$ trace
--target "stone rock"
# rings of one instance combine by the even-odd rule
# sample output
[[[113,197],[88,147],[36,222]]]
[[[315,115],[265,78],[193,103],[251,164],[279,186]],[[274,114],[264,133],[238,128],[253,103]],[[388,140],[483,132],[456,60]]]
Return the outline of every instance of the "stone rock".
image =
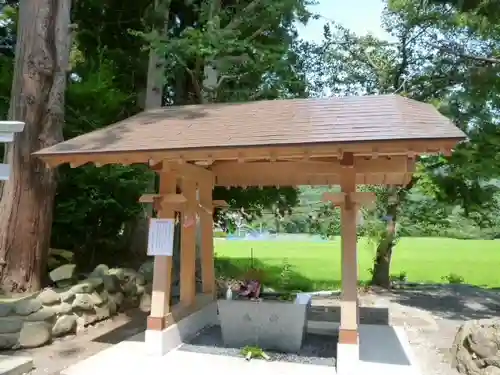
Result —
[[[60,302],[61,298],[59,294],[52,289],[50,288],[46,288],[48,289],[43,290],[37,297],[38,300],[44,305],[48,306],[56,304]]]
[[[77,334],[83,331],[84,331],[85,327],[86,327],[86,323],[85,319],[82,315],[78,315],[76,319],[76,332]]]
[[[93,285],[94,289],[100,289],[103,285],[103,278],[101,277],[90,277],[86,280],[85,281]]]
[[[111,293],[115,293],[116,292],[121,291],[121,287],[120,282],[116,275],[103,275],[102,277],[104,289],[109,292]]]
[[[74,309],[85,310],[85,311],[89,310],[93,310],[95,303],[94,305],[94,300],[95,300],[90,294],[84,293],[77,293],[73,302],[72,303],[72,308]]]
[[[58,267],[50,272],[49,276],[52,281],[56,283],[66,280],[72,280],[76,279],[76,265],[74,264],[66,264],[59,267]]]
[[[14,307],[13,303],[0,303],[0,317],[4,317],[7,316],[13,311]]]
[[[52,307],[56,313],[57,315],[61,315],[70,314],[72,311],[72,306],[71,304],[66,302],[62,302],[61,304]]]
[[[152,302],[151,296],[150,294],[144,293],[142,295],[140,300],[139,309],[144,312],[150,312],[151,308],[151,300]]]
[[[109,294],[108,299],[108,301],[111,301],[115,303],[118,307],[122,305],[124,300],[124,296],[123,293],[119,292],[114,294]]]
[[[0,349],[14,349],[18,347],[19,335],[19,333],[11,333],[9,334],[0,334]]]
[[[122,288],[125,295],[129,296],[133,296],[137,295],[138,287],[135,282],[135,280],[129,280],[124,284]]]
[[[73,290],[69,289],[60,293],[60,298],[62,302],[68,302],[68,303],[73,301],[75,297],[75,293]]]
[[[104,290],[99,293],[98,294],[102,302],[102,303],[106,303],[108,301],[109,297],[109,293],[105,290]]]
[[[13,316],[12,317],[2,318],[0,318],[0,334],[6,334],[19,332],[22,328],[23,324],[23,322],[22,318]]]
[[[110,300],[107,301],[107,305],[109,309],[109,311],[111,316],[116,314],[118,309],[118,307],[114,301]]]
[[[139,273],[144,279],[146,283],[151,283],[153,280],[154,267],[154,263],[152,260],[146,262],[141,265],[138,271],[138,275]]]
[[[76,280],[72,279],[67,279],[69,280],[62,280],[55,283],[57,288],[69,288],[73,286],[75,284]]]
[[[142,286],[146,285],[146,281],[144,276],[140,274],[137,274],[136,279],[135,277],[135,281],[138,286]]]
[[[43,308],[25,317],[26,321],[47,321],[53,318],[56,314],[56,310],[51,306],[44,306]]]
[[[113,268],[108,271],[109,276],[110,275],[115,275],[121,282],[125,282],[136,279],[138,273],[135,270],[127,268]]]
[[[87,311],[76,312],[77,316],[77,332],[82,330],[85,327],[94,323],[98,321],[98,318],[94,311],[91,312]]]
[[[77,321],[77,317],[74,315],[64,315],[59,317],[52,328],[52,335],[55,337],[59,337],[67,334],[72,333],[76,330]]]
[[[497,318],[493,319],[489,319],[470,321],[466,322],[459,328],[454,340],[451,352],[452,356],[452,366],[456,368],[461,374],[472,375],[500,375],[500,319]]]
[[[94,292],[90,294],[91,299],[94,306],[98,306],[103,304],[105,302],[99,293],[95,292]]]
[[[124,281],[125,279],[125,270],[121,268],[113,268],[108,270],[108,275],[112,275],[119,279],[117,280]]]
[[[15,312],[17,315],[26,316],[35,312],[36,312],[42,308],[42,304],[39,300],[32,298],[28,298],[30,299],[25,299],[20,301],[15,304]]]
[[[91,280],[87,279],[75,285],[70,289],[73,293],[77,294],[86,293],[90,293],[94,291],[95,289],[95,283]]]
[[[490,366],[485,369],[484,370],[483,375],[500,375],[500,367]]]
[[[90,277],[101,277],[108,274],[109,268],[106,264],[99,264],[99,265],[95,267],[93,271],[91,272]]]
[[[19,343],[21,347],[26,348],[33,348],[41,346],[47,344],[51,339],[51,331],[52,325],[46,322],[25,322],[19,336]]]
[[[123,269],[125,278],[126,281],[132,280],[134,280],[137,278],[138,272],[133,269],[129,268],[125,268]]]
[[[108,319],[111,315],[109,305],[105,304],[107,305],[97,306],[95,308],[95,317],[96,315],[95,321],[102,321],[100,320]]]
[[[143,285],[138,285],[137,283],[136,288],[136,294],[139,296],[143,295],[145,292],[145,286]]]

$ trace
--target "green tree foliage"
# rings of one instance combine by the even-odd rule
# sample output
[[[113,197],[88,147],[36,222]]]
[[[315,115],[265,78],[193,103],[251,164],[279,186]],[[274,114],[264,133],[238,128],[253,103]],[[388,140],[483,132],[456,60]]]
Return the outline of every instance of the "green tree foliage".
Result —
[[[412,189],[428,193],[433,203],[460,207],[464,216],[475,221],[482,226],[497,202],[493,198],[498,186],[491,181],[499,175],[497,160],[500,142],[497,123],[498,103],[498,66],[493,57],[498,55],[498,31],[493,23],[485,23],[484,17],[474,14],[464,16],[461,10],[440,4],[435,5],[415,0],[390,0],[383,17],[384,28],[392,36],[390,41],[378,39],[370,35],[359,36],[340,26],[333,24],[325,28],[325,39],[323,45],[312,48],[317,58],[312,60],[313,78],[313,93],[323,96],[325,92],[337,95],[380,94],[395,93],[433,104],[467,133],[470,139],[458,146],[451,158],[443,156],[420,158],[419,171],[408,186],[376,189],[378,198],[376,221],[383,217],[390,218],[384,225],[371,226],[379,229],[377,253],[374,265],[374,283],[387,286],[389,282],[389,268],[391,256],[397,237],[393,224],[403,217],[405,212],[416,208],[410,198]],[[492,162],[484,163],[485,157]]]
[[[130,116],[143,109],[149,46],[160,49],[165,58],[164,105],[181,105],[201,102],[203,97],[198,87],[203,81],[203,66],[210,63],[216,64],[221,76],[216,89],[208,93],[211,101],[246,100],[289,97],[303,97],[307,95],[305,74],[294,22],[307,20],[306,1],[299,0],[210,2],[205,0],[165,2],[155,9],[153,0],[141,0],[134,2],[84,0],[75,2],[72,12],[72,20],[76,26],[71,61],[72,68],[67,93],[66,123],[64,134],[66,139],[100,128]],[[131,232],[130,223],[144,211],[136,199],[146,188],[150,173],[142,166],[84,166],[74,169],[64,166],[59,168],[60,176],[56,201],[52,246],[75,250],[82,266],[90,266],[91,262],[114,260],[126,257],[125,249]],[[242,207],[257,213],[266,208],[275,207],[285,210],[297,203],[297,191],[292,188],[233,188],[215,190],[214,198],[227,200],[233,207]],[[11,12],[2,7],[0,29],[0,117],[6,116],[12,73],[12,65],[17,2],[10,0]],[[169,22],[165,34],[151,38],[152,26],[163,23],[167,9]]]

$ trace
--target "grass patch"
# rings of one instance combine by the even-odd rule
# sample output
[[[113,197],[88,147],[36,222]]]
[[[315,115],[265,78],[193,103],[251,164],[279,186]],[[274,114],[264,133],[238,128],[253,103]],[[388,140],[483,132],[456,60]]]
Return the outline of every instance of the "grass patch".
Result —
[[[263,282],[271,286],[279,284],[285,258],[288,265],[290,282],[287,289],[300,290],[316,290],[337,288],[340,284],[340,238],[329,242],[267,241],[233,241],[215,240],[218,272],[227,276],[239,277],[252,266],[263,271],[264,278]],[[441,238],[403,238],[398,243],[394,251],[391,274],[406,273],[409,282],[443,283],[443,279],[451,274],[463,278],[463,282],[483,287],[496,288],[500,287],[500,274],[498,270],[500,263],[500,240],[464,240]],[[369,280],[375,249],[362,239],[358,242],[359,266],[359,278],[363,283]]]

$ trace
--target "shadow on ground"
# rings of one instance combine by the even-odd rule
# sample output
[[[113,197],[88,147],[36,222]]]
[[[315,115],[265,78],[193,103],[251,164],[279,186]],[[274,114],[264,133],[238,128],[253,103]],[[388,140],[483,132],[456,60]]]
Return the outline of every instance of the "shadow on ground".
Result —
[[[475,319],[484,319],[498,317],[500,314],[500,293],[492,290],[465,284],[446,284],[442,285],[421,285],[411,288],[391,291],[391,298],[392,302],[405,306],[415,307],[429,312],[441,318],[461,321]]]
[[[117,344],[122,341],[127,340],[134,340],[141,341],[145,338],[140,336],[146,329],[147,318],[148,314],[137,309],[130,309],[123,313],[127,316],[127,321],[123,324],[99,336],[95,337],[92,341],[109,344]]]
[[[341,311],[340,305],[336,306],[331,306],[317,305],[315,304],[308,309],[307,318],[310,321],[340,323]],[[382,307],[371,307],[361,306],[359,309],[359,324],[382,325],[389,325],[390,320],[389,317],[389,309]]]

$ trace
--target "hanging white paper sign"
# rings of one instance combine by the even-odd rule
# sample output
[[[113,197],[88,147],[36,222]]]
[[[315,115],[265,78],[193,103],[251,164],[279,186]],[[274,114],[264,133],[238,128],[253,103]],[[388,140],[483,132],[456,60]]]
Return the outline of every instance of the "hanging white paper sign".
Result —
[[[173,252],[174,232],[175,222],[174,224],[174,219],[158,219],[150,219],[148,241],[148,245],[147,254],[150,256],[172,256]]]

